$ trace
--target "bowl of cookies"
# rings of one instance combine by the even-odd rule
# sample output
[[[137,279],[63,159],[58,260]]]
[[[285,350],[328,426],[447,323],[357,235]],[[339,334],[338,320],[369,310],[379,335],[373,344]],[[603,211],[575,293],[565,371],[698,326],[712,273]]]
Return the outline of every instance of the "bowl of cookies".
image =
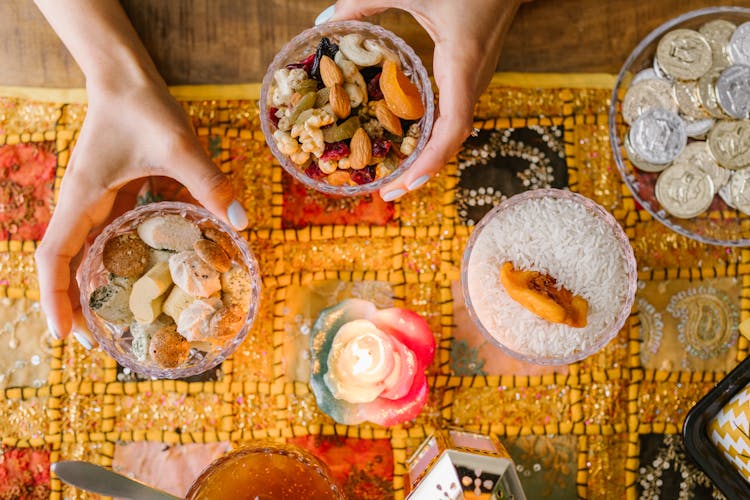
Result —
[[[84,259],[79,282],[81,307],[88,326],[100,346],[121,365],[141,375],[156,378],[184,378],[202,373],[218,365],[237,348],[247,335],[258,312],[261,280],[258,265],[247,244],[232,228],[203,208],[181,202],[160,202],[141,206],[122,215],[109,224],[96,239]]]
[[[747,246],[750,242],[750,9],[738,7],[715,7],[686,13],[661,25],[644,38],[628,57],[617,78],[609,112],[609,131],[614,158],[623,179],[637,203],[636,209],[645,209],[652,217],[678,233],[704,243],[731,246]]]
[[[403,40],[384,28],[360,21],[340,21],[309,28],[290,41],[274,58],[263,80],[260,101],[262,131],[271,150],[285,170],[304,185],[330,195],[355,196],[373,192],[400,175],[414,162],[429,140],[434,120],[434,97],[428,74],[418,56]]]

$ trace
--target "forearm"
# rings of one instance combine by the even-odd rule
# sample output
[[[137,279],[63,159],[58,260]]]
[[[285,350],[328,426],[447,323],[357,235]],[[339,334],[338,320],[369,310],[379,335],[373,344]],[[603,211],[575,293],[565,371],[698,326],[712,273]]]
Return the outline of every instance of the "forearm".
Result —
[[[72,55],[86,77],[87,85],[115,89],[121,86],[130,86],[146,82],[161,81],[155,66],[121,6],[117,0],[35,0],[36,4]]]

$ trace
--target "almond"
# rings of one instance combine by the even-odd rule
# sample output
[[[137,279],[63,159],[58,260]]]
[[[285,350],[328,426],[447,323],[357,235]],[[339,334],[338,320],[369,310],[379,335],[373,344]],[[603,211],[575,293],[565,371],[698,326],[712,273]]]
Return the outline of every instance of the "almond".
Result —
[[[362,169],[368,165],[372,158],[372,146],[370,138],[364,129],[360,127],[356,131],[352,137],[350,144],[350,167],[355,170],[359,170]]]
[[[394,135],[401,136],[403,135],[403,131],[400,119],[390,110],[384,100],[380,100],[374,103],[375,114],[378,121],[383,128]]]
[[[335,84],[330,87],[329,100],[332,110],[337,117],[343,119],[349,116],[351,109],[351,102],[348,94],[341,84]]]
[[[328,56],[324,55],[320,58],[319,67],[321,78],[326,87],[331,87],[337,84],[342,85],[344,81],[343,73],[334,60]]]

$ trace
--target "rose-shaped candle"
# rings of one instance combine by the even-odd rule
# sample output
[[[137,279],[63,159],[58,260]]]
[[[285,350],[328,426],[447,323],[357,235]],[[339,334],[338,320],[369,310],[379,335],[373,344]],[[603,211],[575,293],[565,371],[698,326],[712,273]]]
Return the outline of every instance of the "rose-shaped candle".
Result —
[[[311,341],[313,365],[310,383],[320,409],[339,423],[352,425],[367,421],[387,427],[411,419],[417,415],[427,400],[428,388],[424,370],[432,361],[435,351],[435,340],[429,326],[421,316],[409,310],[398,308],[378,309],[369,301],[358,299],[348,299],[321,312],[313,327]]]

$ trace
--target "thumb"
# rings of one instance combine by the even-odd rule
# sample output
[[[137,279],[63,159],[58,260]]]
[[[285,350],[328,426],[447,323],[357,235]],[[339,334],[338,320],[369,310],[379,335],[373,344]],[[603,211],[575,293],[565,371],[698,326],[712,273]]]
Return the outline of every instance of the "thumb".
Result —
[[[398,2],[386,0],[373,2],[357,0],[340,0],[326,9],[315,19],[315,26],[330,21],[337,21],[353,19],[358,19],[377,14],[390,8],[396,7]]]
[[[216,166],[206,157],[199,145],[196,144],[190,151],[173,159],[175,164],[181,165],[180,169],[169,174],[186,187],[192,196],[207,209],[221,219],[228,223],[237,230],[244,230],[248,224],[247,214],[243,205],[235,198],[232,185],[227,176],[220,172]]]

